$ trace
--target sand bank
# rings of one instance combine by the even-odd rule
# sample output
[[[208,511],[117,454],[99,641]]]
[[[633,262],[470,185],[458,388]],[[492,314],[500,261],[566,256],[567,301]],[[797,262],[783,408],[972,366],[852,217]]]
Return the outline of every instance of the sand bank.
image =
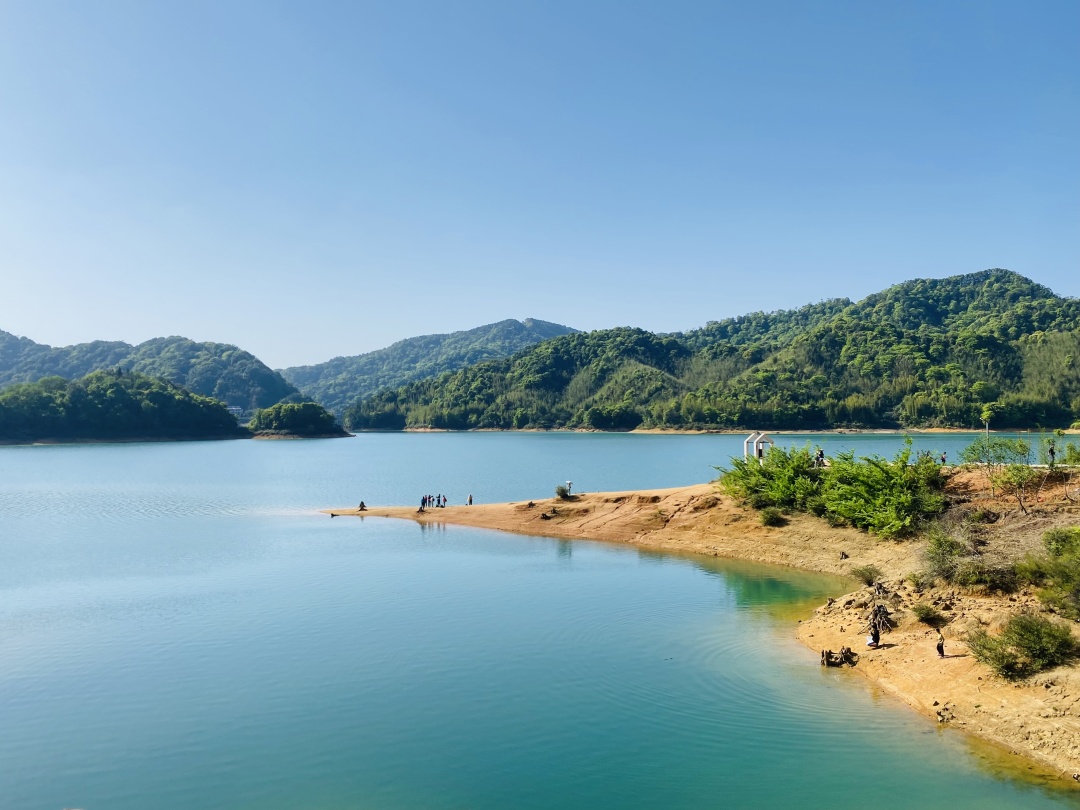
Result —
[[[735,558],[850,577],[852,566],[877,565],[888,580],[886,600],[899,624],[878,650],[867,650],[864,639],[865,616],[875,595],[865,587],[832,601],[798,626],[796,637],[814,651],[850,646],[861,656],[855,670],[909,705],[939,721],[1006,747],[1071,780],[1080,770],[1080,668],[1059,668],[1017,685],[1001,680],[971,658],[960,636],[970,628],[1000,625],[1010,613],[1038,604],[1032,592],[993,597],[942,589],[917,595],[902,578],[920,567],[921,543],[884,541],[852,529],[834,528],[808,515],[792,515],[785,527],[761,526],[757,514],[718,492],[713,484],[686,487],[579,495],[569,502],[554,499],[431,509],[419,514],[416,507],[370,507],[361,514],[354,508],[323,510],[335,516],[389,517],[560,538],[596,540],[665,551]],[[917,602],[933,602],[951,621],[945,629],[947,658],[938,659],[934,646],[936,633],[913,617],[911,607]]]

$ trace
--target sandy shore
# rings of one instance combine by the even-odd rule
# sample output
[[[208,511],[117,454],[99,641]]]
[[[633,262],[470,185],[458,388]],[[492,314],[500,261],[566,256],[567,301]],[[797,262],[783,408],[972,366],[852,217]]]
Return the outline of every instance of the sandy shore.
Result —
[[[899,625],[876,651],[865,648],[863,628],[874,594],[865,587],[831,601],[798,626],[796,637],[815,652],[849,646],[861,655],[855,670],[920,712],[1009,749],[1070,780],[1080,773],[1080,667],[1059,668],[1017,685],[1000,679],[969,656],[961,637],[967,629],[999,625],[1012,613],[1038,604],[1030,591],[1006,597],[962,593],[954,589],[915,594],[902,578],[920,567],[921,543],[883,541],[853,529],[835,528],[812,516],[794,515],[784,527],[762,527],[756,514],[717,492],[712,483],[687,487],[644,491],[591,493],[564,502],[553,499],[432,509],[419,513],[415,507],[370,507],[361,514],[354,507],[323,510],[331,515],[397,518],[436,524],[451,524],[548,537],[595,540],[667,551],[735,558],[850,577],[852,566],[875,565],[886,574],[888,594],[884,597]],[[935,632],[915,619],[910,609],[916,602],[933,602],[951,621],[945,629],[947,658],[939,659],[934,648]]]

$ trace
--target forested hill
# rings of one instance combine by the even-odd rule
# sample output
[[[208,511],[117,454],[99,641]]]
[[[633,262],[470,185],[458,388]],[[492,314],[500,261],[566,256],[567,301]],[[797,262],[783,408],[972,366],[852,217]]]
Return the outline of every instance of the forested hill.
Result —
[[[395,387],[487,360],[509,356],[520,350],[551,338],[576,331],[561,325],[533,319],[521,321],[510,319],[465,331],[408,338],[383,349],[356,356],[335,358],[322,364],[287,368],[280,373],[305,395],[339,414],[358,400],[382,388]]]
[[[166,379],[198,394],[212,397],[246,410],[268,407],[298,392],[294,387],[250,353],[231,345],[207,342],[200,343],[181,337],[156,338],[134,346],[126,343],[98,341],[56,348],[0,331],[0,386],[17,382],[34,382],[49,375],[72,379],[82,377],[93,371],[120,368]]]
[[[692,332],[662,336],[627,328],[561,336],[508,357],[376,394],[345,413],[346,424],[358,429],[421,426],[460,428],[592,427],[602,429],[629,429],[640,426],[779,429],[849,427],[980,427],[985,412],[994,427],[1061,427],[1080,419],[1080,300],[1063,297],[1015,273],[998,269],[941,279],[920,279],[902,283],[855,303],[840,299],[770,314],[760,313],[713,323]]]
[[[250,432],[240,426],[220,401],[192,393],[168,382],[141,374],[99,371],[72,382],[56,377],[48,377],[34,383],[15,384],[0,391],[0,442],[149,439],[249,438]]]

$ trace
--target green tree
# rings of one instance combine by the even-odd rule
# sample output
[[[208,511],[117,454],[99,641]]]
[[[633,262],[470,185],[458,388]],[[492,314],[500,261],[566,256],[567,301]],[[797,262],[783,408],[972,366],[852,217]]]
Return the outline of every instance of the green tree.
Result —
[[[318,436],[343,435],[344,431],[335,422],[333,415],[316,403],[307,402],[303,403],[280,403],[269,408],[257,410],[247,427],[256,433],[278,433],[299,436]]]

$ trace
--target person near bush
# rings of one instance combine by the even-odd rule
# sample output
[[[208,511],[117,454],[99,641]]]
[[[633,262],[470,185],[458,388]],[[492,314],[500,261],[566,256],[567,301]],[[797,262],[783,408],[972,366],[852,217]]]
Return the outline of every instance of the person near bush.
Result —
[[[945,658],[944,647],[944,638],[942,633],[940,629],[938,630],[936,648],[939,658]]]

